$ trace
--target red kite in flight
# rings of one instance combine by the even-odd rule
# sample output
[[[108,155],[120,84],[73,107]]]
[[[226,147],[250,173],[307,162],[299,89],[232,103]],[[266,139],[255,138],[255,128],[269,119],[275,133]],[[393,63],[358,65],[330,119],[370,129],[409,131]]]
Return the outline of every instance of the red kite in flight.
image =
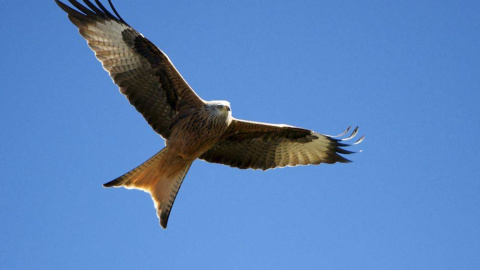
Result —
[[[66,12],[71,22],[78,27],[79,31],[120,90],[128,100],[144,117],[154,130],[166,140],[166,147],[138,167],[118,178],[103,185],[107,187],[123,187],[143,190],[151,195],[162,227],[166,228],[170,212],[177,193],[193,161],[198,158],[209,162],[223,164],[242,169],[248,168],[265,170],[279,167],[338,162],[346,163],[350,161],[338,154],[354,153],[343,148],[351,145],[342,142],[353,138],[357,133],[358,127],[345,139],[320,134],[310,130],[286,125],[279,125],[248,121],[233,118],[229,101],[205,101],[196,94],[179,73],[166,55],[150,41],[124,21],[109,1],[113,14],[104,7],[99,1],[95,0],[96,5],[88,0],[83,0],[84,5],[74,0],[68,0],[76,9],[70,7],[59,1],[54,0]],[[363,137],[353,144],[361,143]],[[344,136],[348,130],[338,136]]]

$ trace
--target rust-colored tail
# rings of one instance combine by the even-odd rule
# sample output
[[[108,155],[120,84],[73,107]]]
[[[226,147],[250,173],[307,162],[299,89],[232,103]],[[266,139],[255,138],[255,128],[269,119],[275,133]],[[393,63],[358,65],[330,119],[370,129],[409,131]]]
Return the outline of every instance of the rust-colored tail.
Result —
[[[192,163],[177,157],[173,154],[169,154],[167,146],[145,162],[139,166],[114,180],[104,184],[103,187],[124,187],[130,189],[139,189],[149,193],[154,203],[161,226],[166,229],[170,212],[179,189]]]

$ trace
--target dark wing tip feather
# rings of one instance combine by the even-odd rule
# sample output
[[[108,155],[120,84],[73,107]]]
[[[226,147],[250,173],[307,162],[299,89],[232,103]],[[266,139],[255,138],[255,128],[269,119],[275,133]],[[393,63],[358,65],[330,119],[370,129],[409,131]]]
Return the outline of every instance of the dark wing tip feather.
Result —
[[[358,138],[357,142],[353,143],[353,145],[356,145],[361,143],[361,141],[362,143],[365,138],[365,135],[363,136],[359,139]]]
[[[115,14],[121,22],[127,25],[128,25],[119,14],[116,10],[116,9],[111,1],[112,0],[108,0],[110,6]]]
[[[71,4],[79,10],[87,15],[89,15],[91,16],[95,14],[93,11],[85,7],[85,6],[74,0],[68,0]]]
[[[348,133],[350,129],[350,127],[348,127],[346,131],[339,135],[335,136],[327,136],[334,141],[336,147],[335,148],[334,162],[347,163],[353,162],[351,160],[347,159],[340,155],[338,154],[345,154],[347,155],[362,152],[362,150],[356,151],[350,151],[343,148],[341,147],[347,147],[359,144],[360,143],[365,139],[365,136],[363,136],[354,143],[352,144],[342,143],[345,141],[353,139],[358,133],[359,127],[357,126],[348,137],[342,139],[338,139],[336,138],[341,137]]]
[[[336,161],[342,163],[349,163],[354,162],[350,160],[343,157],[343,156],[336,154]]]
[[[111,0],[108,0],[109,4],[115,14],[114,16],[108,9],[107,10],[99,0],[94,0],[97,6],[88,0],[83,0],[84,5],[75,0],[68,0],[74,7],[78,9],[78,11],[68,6],[59,0],[55,0],[58,6],[65,11],[68,15],[78,19],[93,18],[93,17],[105,19],[111,19],[122,23],[129,26],[118,13],[115,8]]]
[[[334,136],[328,135],[327,136],[332,138],[336,138],[341,137],[348,133],[351,128],[351,126],[349,126],[345,131],[339,134]]]
[[[359,127],[357,126],[350,135],[351,136],[346,137],[348,138],[341,139],[341,141],[345,141],[350,140],[356,136],[358,132]]]
[[[97,14],[103,14],[103,12],[96,6],[90,1],[88,0],[83,0],[84,3]]]
[[[87,15],[83,14],[76,10],[66,5],[63,2],[56,0],[55,1],[59,7],[63,10],[70,16],[72,16],[76,18],[85,18],[86,16]]]
[[[117,20],[117,19],[112,13],[107,10],[99,0],[95,0],[95,2],[98,6],[103,12],[107,17]]]
[[[358,152],[346,150],[342,148],[338,147],[337,146],[336,152],[342,154],[353,154]]]

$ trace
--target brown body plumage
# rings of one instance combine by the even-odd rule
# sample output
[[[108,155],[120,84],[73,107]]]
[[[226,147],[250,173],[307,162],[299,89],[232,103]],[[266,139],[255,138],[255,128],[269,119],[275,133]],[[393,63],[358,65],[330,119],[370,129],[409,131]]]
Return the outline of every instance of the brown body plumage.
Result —
[[[230,104],[225,101],[204,101],[194,92],[178,72],[165,54],[151,42],[126,23],[119,15],[109,0],[110,5],[115,15],[108,11],[99,1],[95,0],[96,5],[88,0],[83,0],[85,6],[74,0],[69,0],[76,10],[56,0],[55,1],[68,14],[68,18],[79,28],[79,32],[87,41],[97,58],[129,101],[145,118],[155,131],[166,139],[166,147],[141,165],[120,177],[105,184],[104,187],[123,187],[143,190],[151,194],[162,227],[166,228],[172,206],[181,184],[193,161],[199,158],[208,162],[219,163],[243,169],[250,168],[264,170],[279,167],[326,163],[350,162],[339,154],[352,154],[340,147],[350,146],[341,142],[353,138],[357,133],[357,127],[349,137],[341,140],[305,129],[284,125],[278,125],[247,121],[232,118]],[[362,137],[355,144],[362,142]]]

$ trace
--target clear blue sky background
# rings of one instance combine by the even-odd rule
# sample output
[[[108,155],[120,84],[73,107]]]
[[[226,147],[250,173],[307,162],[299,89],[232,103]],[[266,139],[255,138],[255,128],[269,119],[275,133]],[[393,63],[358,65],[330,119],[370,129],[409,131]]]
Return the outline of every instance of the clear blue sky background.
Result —
[[[151,199],[144,192],[102,188],[102,184],[128,171],[158,151],[164,144],[118,90],[63,12],[52,1],[4,1],[0,10],[1,53],[0,125],[1,212],[0,231],[0,269],[409,269],[480,269],[480,184],[478,135],[480,131],[480,1],[187,1],[115,0],[116,7],[124,19],[166,52],[186,79],[203,99],[229,99],[235,117],[275,123],[286,123],[328,134],[341,133],[348,125],[359,125],[366,139],[360,148],[364,151],[351,157],[355,163],[300,167],[266,171],[240,170],[201,161],[194,163],[179,193],[166,231],[159,227]]]

